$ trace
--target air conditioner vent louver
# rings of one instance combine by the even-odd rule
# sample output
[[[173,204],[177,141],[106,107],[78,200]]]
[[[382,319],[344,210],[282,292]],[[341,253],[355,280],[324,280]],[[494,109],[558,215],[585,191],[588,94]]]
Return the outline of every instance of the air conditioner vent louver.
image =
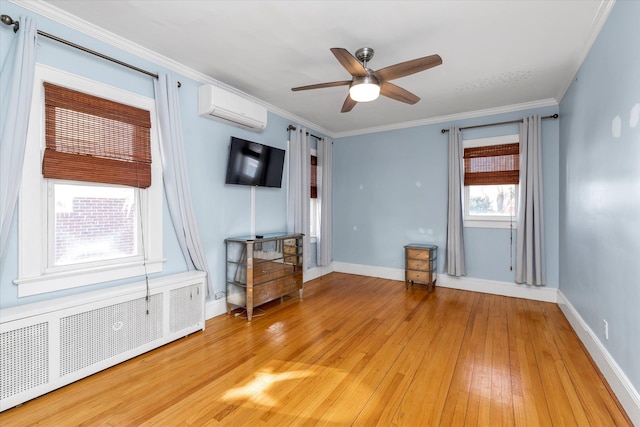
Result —
[[[49,348],[48,337],[48,323],[40,323],[5,332],[0,335],[0,379],[0,399],[4,399],[45,384],[49,381],[49,361],[48,352]]]
[[[246,129],[255,132],[259,132],[265,129],[267,124],[267,109],[253,101],[213,85],[204,85],[199,87],[198,100],[198,114],[203,117]]]

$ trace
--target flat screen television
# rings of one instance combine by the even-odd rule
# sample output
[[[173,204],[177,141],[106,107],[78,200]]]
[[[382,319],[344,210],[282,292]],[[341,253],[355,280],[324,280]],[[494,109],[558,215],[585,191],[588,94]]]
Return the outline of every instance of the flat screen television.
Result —
[[[230,149],[225,183],[252,186],[273,187],[280,188],[282,179],[285,154],[285,150],[280,149],[234,137],[231,137]]]

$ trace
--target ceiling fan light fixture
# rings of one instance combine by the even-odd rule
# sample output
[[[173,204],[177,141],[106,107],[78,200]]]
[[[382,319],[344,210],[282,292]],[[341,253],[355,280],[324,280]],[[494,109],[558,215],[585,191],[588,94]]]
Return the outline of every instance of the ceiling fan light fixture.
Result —
[[[367,102],[372,101],[378,98],[380,93],[380,87],[376,79],[370,76],[366,76],[364,77],[360,77],[354,78],[354,80],[350,87],[349,92],[351,99],[357,102]]]

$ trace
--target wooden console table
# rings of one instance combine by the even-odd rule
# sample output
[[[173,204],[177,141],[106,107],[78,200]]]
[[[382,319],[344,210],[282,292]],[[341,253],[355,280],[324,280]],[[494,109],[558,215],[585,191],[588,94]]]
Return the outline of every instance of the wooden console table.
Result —
[[[225,239],[226,249],[226,301],[228,314],[235,308],[245,308],[247,313],[247,319],[251,321],[255,307],[278,298],[282,298],[297,291],[302,299],[302,260],[303,253],[302,234],[273,233],[268,235],[253,237],[248,236]]]

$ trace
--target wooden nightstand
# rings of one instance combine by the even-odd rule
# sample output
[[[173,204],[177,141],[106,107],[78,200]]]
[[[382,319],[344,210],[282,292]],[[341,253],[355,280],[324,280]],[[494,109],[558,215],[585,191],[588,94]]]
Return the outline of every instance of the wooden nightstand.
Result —
[[[437,246],[425,244],[410,244],[405,246],[405,286],[408,290],[409,284],[418,283],[428,285],[429,292],[434,290],[437,278]]]

